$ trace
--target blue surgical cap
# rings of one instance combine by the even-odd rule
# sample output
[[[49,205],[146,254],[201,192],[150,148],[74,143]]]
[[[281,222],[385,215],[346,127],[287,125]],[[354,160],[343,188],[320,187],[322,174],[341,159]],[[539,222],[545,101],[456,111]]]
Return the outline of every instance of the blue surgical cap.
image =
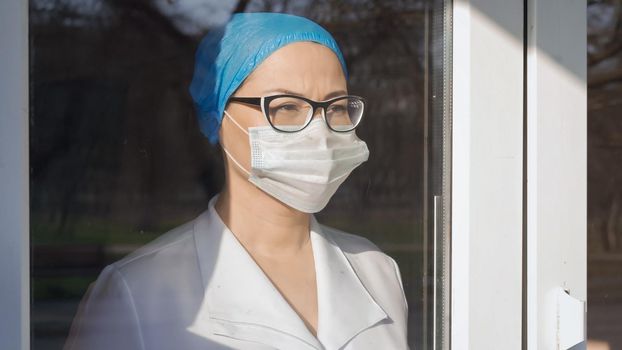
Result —
[[[306,18],[289,14],[255,12],[257,13],[235,13],[223,27],[213,29],[201,40],[195,56],[195,70],[189,89],[197,110],[200,129],[213,145],[218,142],[218,134],[224,110],[228,99],[261,62],[278,49],[290,43],[302,41],[311,41],[319,43],[331,49],[339,59],[347,80],[348,75],[344,58],[334,38],[318,24]]]

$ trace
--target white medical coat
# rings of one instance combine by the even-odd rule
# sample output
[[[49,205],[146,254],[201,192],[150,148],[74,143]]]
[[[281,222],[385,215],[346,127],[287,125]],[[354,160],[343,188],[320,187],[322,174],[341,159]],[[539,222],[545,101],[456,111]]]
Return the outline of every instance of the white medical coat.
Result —
[[[318,336],[314,336],[296,313],[220,218],[214,208],[216,196],[211,199],[207,210],[196,218],[168,232],[122,259],[105,267],[82,301],[65,346],[66,350],[122,350],[126,349],[151,350],[297,349],[392,350],[407,349],[407,304],[398,267],[394,260],[367,239],[321,225],[311,216],[310,237],[315,261],[318,304]]]

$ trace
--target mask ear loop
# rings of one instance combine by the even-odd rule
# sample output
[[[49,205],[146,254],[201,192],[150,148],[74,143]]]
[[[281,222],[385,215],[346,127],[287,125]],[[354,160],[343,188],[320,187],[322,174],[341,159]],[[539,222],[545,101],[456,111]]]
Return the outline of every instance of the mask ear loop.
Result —
[[[249,135],[248,131],[239,125],[239,123],[232,118],[226,110],[224,112],[227,117],[240,129],[245,133],[248,135]]]
[[[231,160],[243,171],[250,177],[250,172],[245,169],[229,152],[222,144],[222,149]],[[228,116],[231,121],[239,128],[248,135],[248,132],[243,128],[228,114],[226,110],[224,112],[226,116]]]

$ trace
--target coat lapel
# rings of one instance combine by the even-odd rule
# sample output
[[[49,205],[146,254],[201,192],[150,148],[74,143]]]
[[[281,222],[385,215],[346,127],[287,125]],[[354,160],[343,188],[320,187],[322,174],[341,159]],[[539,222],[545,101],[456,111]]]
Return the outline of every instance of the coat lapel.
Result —
[[[339,349],[358,333],[388,316],[373,299],[361,282],[343,252],[331,238],[325,235],[315,217],[311,217],[310,235],[315,263],[318,294],[318,338],[314,337],[301,319],[229,229],[223,223],[214,208],[216,196],[210,200],[208,209],[195,220],[194,234],[201,273],[205,290],[203,302],[189,331],[201,335],[218,334],[238,339],[261,343],[283,349]]]
[[[316,275],[318,291],[319,317],[318,338],[327,350],[339,349],[357,334],[388,317],[384,310],[379,306],[364,286],[344,253],[332,238],[324,232],[314,216],[311,216],[311,236],[316,264]]]

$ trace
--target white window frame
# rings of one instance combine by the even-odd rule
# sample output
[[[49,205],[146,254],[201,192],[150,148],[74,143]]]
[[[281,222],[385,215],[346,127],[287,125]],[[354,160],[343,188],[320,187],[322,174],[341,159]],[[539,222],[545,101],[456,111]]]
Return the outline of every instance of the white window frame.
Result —
[[[30,349],[30,328],[29,213],[29,193],[28,112],[29,108],[28,89],[29,82],[28,77],[28,1],[18,0],[1,0],[0,5],[0,168],[0,223],[2,227],[0,234],[0,276],[3,280],[0,284],[0,349]]]
[[[585,3],[578,0],[455,0],[453,11],[453,30],[452,239],[452,290],[451,339],[452,349],[566,349],[562,345],[567,322],[583,323],[583,334],[573,329],[574,338],[585,335],[584,312],[576,317],[559,317],[558,292],[565,289],[580,304],[586,300],[586,149],[586,14]]]
[[[526,325],[527,349],[566,349],[563,343],[575,337],[585,338],[585,303],[587,299],[587,89],[586,81],[587,25],[586,2],[578,0],[529,0],[527,9],[529,28],[527,39],[527,179],[527,272]],[[573,310],[558,309],[559,290],[566,290],[571,297],[582,304],[581,315],[573,315]],[[563,325],[559,322],[577,323],[576,328],[582,328],[582,334],[565,334],[569,331],[577,333],[581,330],[569,330],[573,324]],[[585,343],[575,348],[585,348]]]
[[[453,9],[453,77],[452,192],[452,276],[451,349],[520,349],[522,316],[522,208],[523,126],[523,5],[521,1],[497,0],[456,0]]]

